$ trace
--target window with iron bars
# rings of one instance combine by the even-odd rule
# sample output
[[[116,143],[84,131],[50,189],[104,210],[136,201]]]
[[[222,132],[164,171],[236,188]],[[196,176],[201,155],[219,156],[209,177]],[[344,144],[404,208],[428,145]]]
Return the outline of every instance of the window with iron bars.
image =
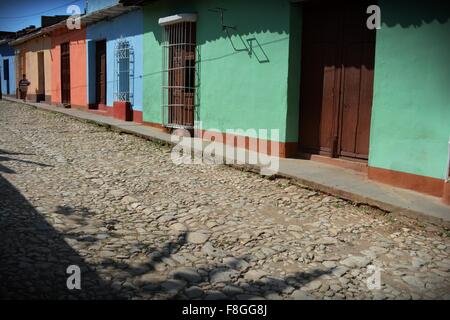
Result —
[[[116,101],[127,101],[133,104],[134,64],[134,51],[128,40],[120,40],[116,42],[115,51],[115,74],[114,72],[116,78],[114,82],[114,97]]]
[[[162,47],[163,49],[163,65],[162,102],[163,124],[168,127],[177,128],[193,128],[194,124],[195,112],[197,112],[196,101],[196,82],[197,75],[196,70],[196,22],[185,21],[164,26]]]

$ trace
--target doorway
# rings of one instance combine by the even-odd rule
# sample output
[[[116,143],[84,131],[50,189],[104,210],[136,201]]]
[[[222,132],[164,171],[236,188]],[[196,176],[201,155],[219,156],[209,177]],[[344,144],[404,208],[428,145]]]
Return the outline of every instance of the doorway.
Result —
[[[96,73],[96,102],[97,108],[99,104],[106,105],[106,74],[106,40],[96,41],[96,68],[95,66]]]
[[[44,54],[43,52],[39,52],[37,53],[38,63],[38,83],[36,99],[37,102],[44,101],[45,101],[45,74],[44,69],[45,71],[44,64]]]
[[[69,43],[63,43],[60,45],[61,49],[61,102],[66,105],[70,104],[70,98],[71,100],[70,93],[70,50]]]
[[[299,132],[299,141],[300,151],[304,153],[324,155],[334,157],[367,160],[369,152],[369,143],[370,123],[373,93],[373,80],[375,45],[375,31],[366,28],[366,10],[369,4],[352,1],[348,3],[315,2],[303,4],[303,26],[302,63]]]
[[[3,74],[4,72],[3,78],[6,84],[6,94],[10,94],[10,90],[9,67],[9,61],[8,59],[4,59],[3,62]]]

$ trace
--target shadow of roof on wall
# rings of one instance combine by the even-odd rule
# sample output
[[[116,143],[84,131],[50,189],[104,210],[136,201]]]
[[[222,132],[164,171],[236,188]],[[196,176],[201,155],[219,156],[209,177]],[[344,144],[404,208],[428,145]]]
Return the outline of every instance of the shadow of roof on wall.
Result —
[[[391,0],[381,4],[381,18],[383,26],[392,27],[400,26],[406,28],[414,27],[415,28],[436,22],[440,24],[444,24],[450,22],[450,2],[439,0],[430,0],[426,1],[420,0]],[[388,9],[394,2],[397,9],[403,8],[403,11],[396,10],[391,13]]]

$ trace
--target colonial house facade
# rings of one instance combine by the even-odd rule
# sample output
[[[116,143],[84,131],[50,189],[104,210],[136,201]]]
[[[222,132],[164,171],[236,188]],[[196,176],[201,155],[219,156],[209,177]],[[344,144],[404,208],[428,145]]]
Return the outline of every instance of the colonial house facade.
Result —
[[[15,78],[18,83],[24,74],[30,82],[28,89],[27,98],[29,101],[38,102],[44,101],[50,103],[52,95],[52,79],[51,66],[52,62],[51,51],[51,38],[47,36],[39,30],[15,40],[11,43],[15,48],[15,59],[16,63],[15,68]],[[19,96],[18,91],[16,93],[18,98]]]
[[[121,14],[114,17],[88,25],[86,29],[86,39],[87,61],[86,65],[87,79],[87,93],[89,108],[103,111],[113,116],[113,107],[115,103],[117,117],[142,123],[143,89],[142,85],[143,75],[143,33],[143,14],[139,7],[127,9],[120,5],[115,4],[97,12],[116,12]],[[118,102],[127,102],[127,106],[122,106]],[[122,108],[122,112],[117,112],[117,108]]]

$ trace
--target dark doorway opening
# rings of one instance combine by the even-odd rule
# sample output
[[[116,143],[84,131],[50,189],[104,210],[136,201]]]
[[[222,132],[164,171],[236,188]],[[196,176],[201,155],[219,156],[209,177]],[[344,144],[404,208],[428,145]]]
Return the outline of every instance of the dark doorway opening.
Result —
[[[69,43],[63,43],[60,45],[61,49],[61,102],[66,105],[70,105],[70,50]]]
[[[4,59],[3,62],[3,74],[4,72],[3,79],[5,80],[6,86],[6,94],[10,94],[10,90],[9,67],[9,61],[8,59]]]
[[[45,74],[44,69],[45,71],[44,62],[44,53],[39,51],[37,55],[38,59],[38,83],[36,99],[38,101],[36,102],[45,101]]]
[[[96,74],[96,102],[97,108],[99,104],[106,105],[106,94],[107,96],[106,81],[106,41],[102,40],[96,42],[96,68],[95,66]]]
[[[368,160],[370,123],[373,93],[373,80],[375,45],[375,30],[369,30],[366,25],[367,16],[366,9],[372,3],[356,2],[351,1],[347,3],[315,2],[304,4],[303,12],[302,68],[299,131],[299,144],[301,152],[311,154],[320,154],[332,157],[339,157]]]

